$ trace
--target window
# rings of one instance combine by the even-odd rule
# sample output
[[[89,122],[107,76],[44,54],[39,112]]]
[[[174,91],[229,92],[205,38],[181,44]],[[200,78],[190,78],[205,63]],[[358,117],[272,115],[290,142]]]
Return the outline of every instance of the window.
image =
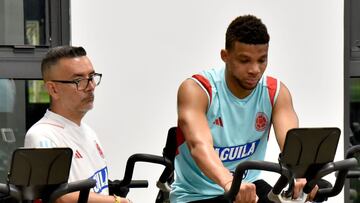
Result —
[[[0,100],[1,98],[0,107],[0,182],[4,183],[6,179],[12,151],[18,147],[23,146],[25,133],[28,129],[44,115],[44,113],[48,107],[49,97],[44,88],[42,80],[5,79],[0,79]]]
[[[344,146],[345,152],[351,146],[360,144],[360,13],[358,12],[360,8],[360,1],[356,0],[351,0],[349,1],[344,1]],[[345,185],[345,202],[360,202],[360,182],[359,178],[350,178]],[[359,172],[360,168],[354,170],[355,174]]]
[[[40,63],[43,56],[49,48],[70,43],[70,33],[69,0],[0,0],[0,78],[40,78]]]
[[[70,5],[69,0],[0,0],[0,182],[5,183],[6,179],[12,151],[18,147],[23,146],[25,133],[29,128],[43,116],[49,104],[49,98],[42,84],[40,67],[41,59],[50,47],[68,44],[70,43],[70,16],[69,18]]]

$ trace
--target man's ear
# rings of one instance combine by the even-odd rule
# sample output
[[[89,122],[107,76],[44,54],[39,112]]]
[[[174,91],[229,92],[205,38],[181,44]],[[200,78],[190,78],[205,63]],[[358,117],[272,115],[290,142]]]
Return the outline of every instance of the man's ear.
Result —
[[[47,90],[49,95],[54,99],[58,98],[58,93],[59,89],[58,91],[56,84],[54,82],[48,81],[46,82],[45,83],[45,87]]]
[[[222,59],[225,63],[227,63],[229,55],[227,50],[226,49],[222,49],[220,54]]]

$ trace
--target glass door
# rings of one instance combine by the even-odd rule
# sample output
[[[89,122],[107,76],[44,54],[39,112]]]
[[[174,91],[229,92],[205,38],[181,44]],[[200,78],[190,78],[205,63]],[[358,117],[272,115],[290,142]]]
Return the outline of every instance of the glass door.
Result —
[[[49,103],[49,97],[44,89],[42,80],[24,80],[0,79],[0,99],[1,97],[0,106],[0,182],[6,182],[6,177],[12,153],[17,147],[22,147],[24,143],[24,138],[27,130],[44,115]]]

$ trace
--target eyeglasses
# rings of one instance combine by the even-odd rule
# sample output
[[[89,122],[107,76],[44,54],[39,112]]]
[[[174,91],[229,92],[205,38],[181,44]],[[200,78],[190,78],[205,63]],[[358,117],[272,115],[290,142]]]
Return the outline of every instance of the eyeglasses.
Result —
[[[95,86],[97,86],[99,85],[101,81],[102,75],[101,73],[95,73],[88,78],[72,80],[73,81],[61,80],[51,80],[52,82],[56,82],[68,84],[76,84],[77,88],[78,92],[79,91],[85,90],[88,86],[91,80]]]

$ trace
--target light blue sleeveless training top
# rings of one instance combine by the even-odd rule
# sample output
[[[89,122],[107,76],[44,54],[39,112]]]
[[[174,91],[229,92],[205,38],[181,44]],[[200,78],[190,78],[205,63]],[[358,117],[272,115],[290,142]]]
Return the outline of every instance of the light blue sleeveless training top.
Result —
[[[279,88],[279,81],[271,77],[264,75],[250,95],[243,99],[239,99],[232,94],[228,88],[225,81],[225,68],[208,70],[193,76],[192,79],[198,83],[204,90],[208,96],[209,102],[209,107],[207,113],[208,124],[212,134],[214,145],[214,149],[218,154],[220,159],[223,163],[230,171],[234,171],[236,167],[240,162],[248,160],[263,160],[265,155],[271,123],[272,107],[276,99]],[[172,185],[171,200],[172,203],[179,203],[212,198],[223,194],[224,190],[203,174],[191,156],[182,134],[181,129],[178,128],[177,135],[177,154],[175,160],[175,180]],[[252,182],[257,180],[260,171],[256,170],[249,170],[244,175],[244,182]]]

